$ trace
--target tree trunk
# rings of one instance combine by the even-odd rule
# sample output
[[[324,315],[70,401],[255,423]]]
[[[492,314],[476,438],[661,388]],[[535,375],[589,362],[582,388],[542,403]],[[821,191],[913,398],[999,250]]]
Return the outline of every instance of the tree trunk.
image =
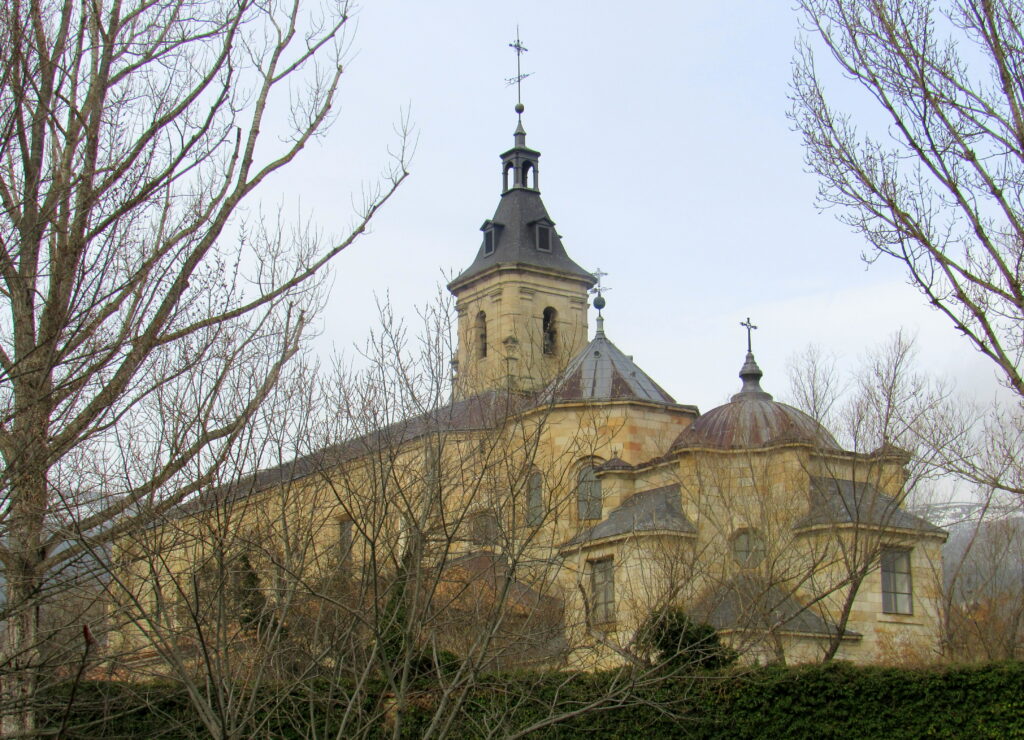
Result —
[[[9,615],[7,619],[4,652],[7,674],[3,680],[1,697],[3,709],[1,729],[3,737],[32,736],[35,729],[35,694],[39,676],[39,622],[38,595],[42,584],[38,572],[38,556],[33,557],[33,552],[25,547],[30,539],[39,540],[39,528],[25,538],[23,533],[16,533],[23,541],[18,549],[17,565],[8,569],[5,593]]]

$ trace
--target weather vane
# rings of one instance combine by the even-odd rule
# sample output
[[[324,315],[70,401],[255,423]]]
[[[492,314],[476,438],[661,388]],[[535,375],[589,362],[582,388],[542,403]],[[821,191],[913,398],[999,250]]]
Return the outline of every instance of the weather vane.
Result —
[[[506,78],[507,87],[516,84],[517,90],[517,103],[515,107],[516,112],[520,117],[525,108],[521,99],[521,81],[533,73],[521,73],[521,55],[529,50],[522,44],[519,35],[519,28],[517,25],[517,35],[515,41],[508,45],[515,50],[517,57],[517,75],[511,78]]]
[[[740,322],[740,325],[745,328],[746,327],[748,344],[747,349],[748,352],[752,352],[751,340],[751,336],[752,330],[758,329],[758,326],[752,324],[749,316],[745,322]]]
[[[589,294],[596,294],[593,304],[600,314],[606,303],[602,293],[612,289],[602,285],[602,278],[609,275],[598,267],[593,274],[597,280],[596,285],[588,290]]]

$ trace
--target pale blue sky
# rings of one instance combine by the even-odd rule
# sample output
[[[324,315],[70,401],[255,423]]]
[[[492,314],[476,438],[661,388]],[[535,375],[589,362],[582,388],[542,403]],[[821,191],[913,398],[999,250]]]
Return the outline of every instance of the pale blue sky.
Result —
[[[373,295],[388,293],[401,313],[430,300],[445,270],[456,273],[470,263],[480,242],[479,225],[493,214],[500,192],[499,154],[513,143],[515,91],[503,82],[515,72],[515,53],[508,47],[518,23],[525,47],[524,122],[530,147],[541,150],[541,185],[544,201],[572,257],[584,267],[609,272],[606,317],[608,336],[679,400],[709,410],[737,390],[746,337],[738,323],[749,315],[759,327],[754,343],[767,391],[785,396],[785,359],[814,341],[852,366],[865,349],[902,327],[919,334],[921,361],[956,378],[961,388],[989,399],[995,390],[994,373],[909,286],[895,264],[881,262],[867,270],[859,258],[863,244],[842,225],[814,208],[815,178],[805,173],[800,140],[785,116],[796,18],[787,3],[539,2],[369,0],[360,9],[336,125],[288,174],[271,182],[267,200],[284,195],[328,231],[340,232],[349,220],[352,196],[383,167],[400,109],[408,105],[420,139],[410,178],[376,221],[371,235],[339,257],[321,344],[347,349],[364,336],[374,319]]]

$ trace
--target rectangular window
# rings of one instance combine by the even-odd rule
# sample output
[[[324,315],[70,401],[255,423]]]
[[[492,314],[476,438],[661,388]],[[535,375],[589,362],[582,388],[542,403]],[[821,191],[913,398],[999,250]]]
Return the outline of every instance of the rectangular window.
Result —
[[[495,242],[495,235],[493,229],[487,229],[484,233],[484,255],[489,255],[494,252]]]
[[[912,597],[912,583],[910,565],[910,551],[903,549],[888,549],[882,550],[881,559],[882,593],[883,599],[883,612],[897,614],[913,614]]]
[[[614,562],[612,558],[604,559],[590,562],[591,570],[592,623],[597,624],[607,624],[615,621],[614,584]]]
[[[544,252],[551,252],[551,229],[545,226],[537,226],[537,250]]]

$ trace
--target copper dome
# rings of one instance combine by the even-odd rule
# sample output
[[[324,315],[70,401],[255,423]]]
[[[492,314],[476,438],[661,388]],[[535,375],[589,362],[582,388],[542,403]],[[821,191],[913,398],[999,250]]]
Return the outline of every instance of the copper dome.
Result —
[[[772,396],[760,388],[762,373],[755,361],[752,353],[748,352],[740,374],[743,384],[741,391],[733,396],[731,402],[715,408],[699,417],[694,423],[680,434],[672,446],[673,450],[692,448],[749,449],[793,442],[808,444],[821,448],[836,450],[841,449],[830,433],[809,415],[791,406],[774,401]]]

